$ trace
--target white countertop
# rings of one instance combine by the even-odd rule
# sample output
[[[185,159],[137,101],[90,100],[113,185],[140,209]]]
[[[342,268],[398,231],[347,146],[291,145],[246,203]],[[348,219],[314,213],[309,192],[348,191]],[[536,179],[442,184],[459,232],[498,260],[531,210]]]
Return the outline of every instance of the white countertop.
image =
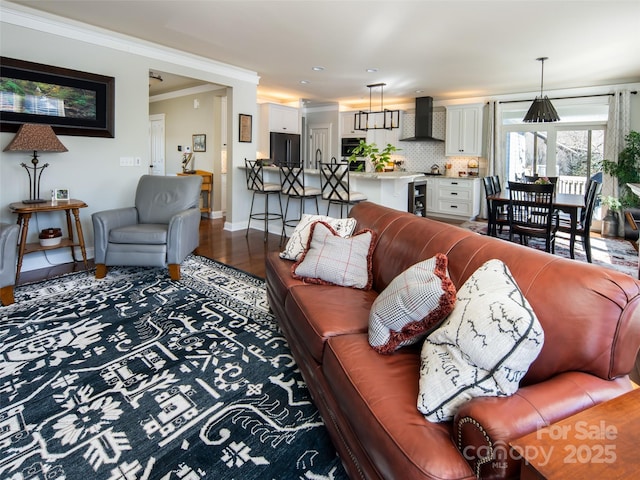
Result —
[[[354,178],[367,179],[392,180],[397,180],[404,179],[412,181],[418,178],[422,179],[426,178],[424,174],[420,172],[397,171],[387,172],[363,172],[351,171],[350,176]],[[311,169],[305,168],[305,175],[319,175],[320,171],[317,169]],[[279,172],[279,167],[275,166],[266,166],[262,168],[266,171]],[[245,169],[244,165],[239,168]]]

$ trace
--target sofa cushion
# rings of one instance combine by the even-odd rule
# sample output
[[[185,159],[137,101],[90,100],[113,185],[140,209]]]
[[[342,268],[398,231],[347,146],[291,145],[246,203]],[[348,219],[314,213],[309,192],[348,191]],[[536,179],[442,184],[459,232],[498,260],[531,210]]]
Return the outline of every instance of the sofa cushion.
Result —
[[[420,365],[420,349],[418,344],[401,349],[393,355],[380,355],[369,346],[367,333],[331,337],[327,341],[321,369],[339,408],[338,413],[354,433],[362,448],[375,463],[378,474],[369,478],[402,479],[470,479],[475,478],[469,465],[452,440],[452,426],[450,422],[434,423],[427,420],[414,406],[418,391],[417,379]]]
[[[517,390],[521,379],[542,348],[544,340],[544,334],[538,319],[513,278],[507,266],[499,260],[494,259],[488,261],[475,271],[458,291],[456,307],[440,327],[428,336],[422,347],[418,403],[418,409],[431,421],[451,420],[460,406],[472,398],[479,396],[510,396]]]
[[[280,254],[280,258],[297,261],[307,247],[312,224],[319,220],[327,223],[332,226],[337,233],[342,237],[347,237],[353,233],[356,225],[356,220],[352,218],[334,218],[322,215],[317,215],[303,214],[290,237],[285,248]]]
[[[312,224],[308,247],[298,261],[292,266],[292,274],[294,278],[303,280],[309,283],[328,285],[334,285],[369,290],[372,284],[371,265],[371,257],[374,245],[375,233],[370,230],[363,230],[348,238],[343,238],[328,224],[320,221]]]
[[[396,277],[375,300],[369,316],[369,344],[380,353],[391,353],[401,347],[415,343],[440,324],[453,309],[456,301],[456,289],[448,275],[446,254],[438,253],[434,257],[415,264]]]

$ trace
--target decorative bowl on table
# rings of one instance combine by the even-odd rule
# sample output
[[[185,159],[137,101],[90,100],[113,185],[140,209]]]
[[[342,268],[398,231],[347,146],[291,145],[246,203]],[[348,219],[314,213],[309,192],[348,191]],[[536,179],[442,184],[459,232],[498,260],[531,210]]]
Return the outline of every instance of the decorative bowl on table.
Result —
[[[62,239],[62,233],[61,228],[46,228],[48,229],[43,229],[39,235],[39,239],[41,247],[55,246],[59,245]]]

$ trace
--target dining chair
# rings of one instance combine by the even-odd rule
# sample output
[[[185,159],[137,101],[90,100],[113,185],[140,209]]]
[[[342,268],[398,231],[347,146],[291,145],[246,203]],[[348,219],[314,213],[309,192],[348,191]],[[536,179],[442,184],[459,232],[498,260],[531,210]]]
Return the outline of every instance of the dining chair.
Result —
[[[510,197],[508,210],[509,224],[510,230],[508,239],[512,242],[515,235],[519,235],[521,244],[527,245],[530,237],[545,239],[545,249],[548,253],[553,251],[557,226],[554,213],[553,198],[555,185],[551,184],[517,183],[509,181],[509,188]]]
[[[305,212],[305,204],[307,200],[314,200],[315,204],[316,214],[319,214],[318,198],[321,194],[320,188],[307,186],[305,182],[305,172],[303,167],[280,165],[280,175],[281,193],[287,197],[283,221],[283,225],[282,238],[286,237],[285,227],[295,227],[298,223]],[[291,219],[288,218],[288,212],[290,199],[299,200],[300,205],[298,217]]]
[[[592,180],[589,185],[585,207],[582,211],[575,230],[573,231],[573,235],[580,236],[588,263],[592,263],[591,247],[590,240],[590,230],[597,199],[600,193],[601,187],[601,183]],[[572,235],[570,220],[562,216],[556,216],[557,227],[556,231]]]
[[[500,178],[499,175],[494,175],[490,177],[493,185],[494,193],[497,193],[502,191]]]
[[[485,194],[487,213],[488,220],[487,223],[487,235],[493,236],[497,236],[497,228],[502,233],[504,224],[508,225],[508,218],[504,212],[501,209],[497,208],[490,198],[490,195],[496,193],[492,177],[486,176],[488,177],[483,177],[483,183]]]
[[[282,211],[281,196],[280,198],[281,187],[280,183],[264,182],[264,173],[262,161],[258,160],[247,160],[245,157],[245,170],[247,187],[252,193],[252,198],[247,229],[245,235],[247,238],[252,220],[260,220],[264,222],[264,242],[267,243],[269,221],[275,220],[279,220],[283,221],[284,216]],[[264,199],[264,208],[263,212],[254,213],[254,203],[256,196],[262,196]],[[279,213],[269,211],[269,196],[276,196]]]
[[[348,163],[338,163],[333,157],[331,163],[321,163],[320,176],[322,198],[328,202],[327,211],[328,216],[332,205],[340,205],[340,218],[343,218],[343,208],[346,207],[348,215],[349,206],[368,199],[364,193],[350,190],[350,172]]]

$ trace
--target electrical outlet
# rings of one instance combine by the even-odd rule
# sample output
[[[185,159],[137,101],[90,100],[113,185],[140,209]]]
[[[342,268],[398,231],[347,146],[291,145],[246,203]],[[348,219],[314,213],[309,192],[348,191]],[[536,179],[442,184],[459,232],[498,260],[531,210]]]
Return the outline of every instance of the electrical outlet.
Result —
[[[141,157],[135,157],[134,162],[135,166],[141,166]]]
[[[181,152],[182,151],[182,147],[183,146],[179,145],[177,147],[178,152]]]

